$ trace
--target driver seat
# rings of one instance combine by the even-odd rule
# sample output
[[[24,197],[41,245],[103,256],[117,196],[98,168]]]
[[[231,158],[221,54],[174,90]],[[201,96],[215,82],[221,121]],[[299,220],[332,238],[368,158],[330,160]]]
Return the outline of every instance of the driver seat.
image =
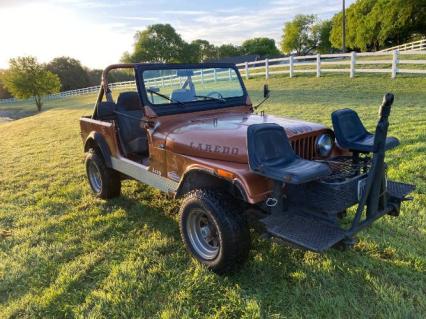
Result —
[[[120,137],[121,140],[126,153],[130,153],[145,156],[148,154],[148,141],[146,129],[144,127],[144,122],[142,122],[144,115],[143,107],[137,92],[121,92],[117,99],[116,113]]]

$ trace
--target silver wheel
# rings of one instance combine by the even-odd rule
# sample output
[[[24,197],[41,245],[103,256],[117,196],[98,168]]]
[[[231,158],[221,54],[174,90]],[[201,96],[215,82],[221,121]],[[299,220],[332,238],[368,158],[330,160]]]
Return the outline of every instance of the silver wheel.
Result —
[[[99,168],[94,161],[90,161],[88,164],[88,175],[90,183],[91,186],[95,193],[101,193],[102,189],[102,181],[101,174]]]
[[[186,231],[191,245],[196,253],[202,258],[207,260],[211,260],[215,258],[218,254],[220,249],[220,243],[217,228],[211,219],[203,210],[198,208],[195,208],[190,211],[186,224]]]

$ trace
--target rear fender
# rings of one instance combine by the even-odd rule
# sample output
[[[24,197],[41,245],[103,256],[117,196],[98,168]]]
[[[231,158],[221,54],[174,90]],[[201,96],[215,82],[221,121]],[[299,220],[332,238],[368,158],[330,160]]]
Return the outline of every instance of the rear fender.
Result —
[[[111,157],[111,153],[107,143],[106,142],[104,137],[98,132],[91,132],[86,139],[85,143],[84,144],[84,152],[88,152],[91,148],[99,150],[104,160],[105,164],[108,168],[112,168]]]

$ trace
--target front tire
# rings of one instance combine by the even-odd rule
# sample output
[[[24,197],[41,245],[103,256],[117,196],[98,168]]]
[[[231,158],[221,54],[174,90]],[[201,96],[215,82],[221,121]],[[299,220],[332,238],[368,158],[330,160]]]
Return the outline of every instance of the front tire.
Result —
[[[94,193],[98,198],[104,199],[108,199],[120,196],[121,190],[121,181],[120,176],[118,172],[105,166],[105,164],[102,157],[97,154],[92,148],[87,154],[85,160],[86,172],[90,187]]]
[[[239,208],[230,196],[210,190],[195,190],[186,195],[181,206],[179,214],[179,225],[182,239],[189,253],[201,263],[211,270],[220,274],[229,272],[242,265],[248,257],[250,246],[250,236],[248,227],[245,221],[240,215]]]

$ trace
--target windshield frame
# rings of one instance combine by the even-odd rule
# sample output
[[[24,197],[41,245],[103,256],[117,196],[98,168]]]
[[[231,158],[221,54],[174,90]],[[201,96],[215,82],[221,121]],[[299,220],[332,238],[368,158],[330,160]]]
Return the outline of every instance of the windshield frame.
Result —
[[[139,94],[144,106],[148,106],[159,116],[210,110],[225,108],[229,107],[245,105],[247,100],[248,94],[240,73],[235,64],[227,63],[200,63],[198,64],[138,64],[136,68],[136,80]],[[148,97],[143,77],[143,72],[149,70],[185,69],[202,69],[205,68],[225,68],[225,69],[229,68],[235,71],[243,93],[242,96],[225,98],[225,102],[205,99],[200,99],[196,101],[187,102],[177,103],[173,103],[155,104],[151,103]]]

